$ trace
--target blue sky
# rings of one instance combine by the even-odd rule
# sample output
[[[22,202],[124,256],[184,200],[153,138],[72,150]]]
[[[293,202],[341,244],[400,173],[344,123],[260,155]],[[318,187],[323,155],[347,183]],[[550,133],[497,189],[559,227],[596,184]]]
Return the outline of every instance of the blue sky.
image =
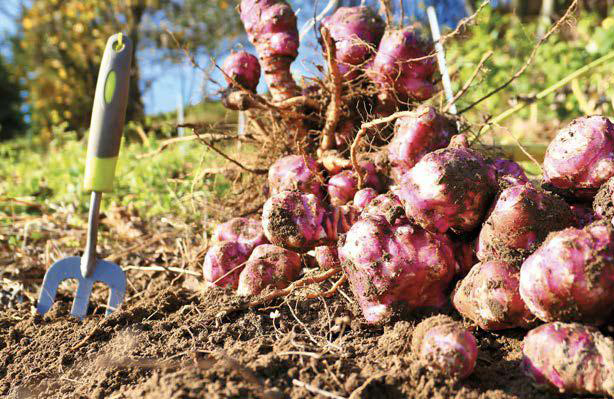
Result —
[[[186,106],[199,103],[205,97],[213,96],[220,87],[214,84],[206,83],[203,71],[194,68],[186,58],[177,64],[169,61],[161,62],[154,62],[155,49],[141,49],[139,55],[139,61],[141,69],[142,81],[151,80],[152,84],[144,93],[144,103],[148,114],[175,110],[180,101]],[[314,65],[322,63],[321,51],[315,40],[312,29],[301,42],[300,55],[293,65],[293,72],[298,76],[303,75],[310,76],[319,75]],[[299,30],[314,14],[313,6],[314,2],[307,0],[289,0],[297,13]],[[462,0],[430,0],[439,4],[439,14],[445,13],[452,24],[462,16],[463,12],[462,7],[450,7],[449,3],[461,4]],[[415,2],[406,0],[406,15],[419,18],[423,12],[425,0]],[[0,31],[6,33],[15,31],[14,21],[6,18],[0,11]],[[10,10],[17,9],[20,0],[0,0],[0,7]],[[211,67],[208,55],[197,56],[198,63],[206,69]],[[222,83],[223,77],[216,71],[210,77]],[[329,2],[322,0],[316,3],[319,12]],[[0,47],[2,55],[7,55],[9,50],[4,42]],[[377,0],[366,0],[367,4],[377,4]],[[259,91],[265,90],[265,84],[261,81]],[[220,65],[223,61],[223,56],[216,62]],[[254,48],[248,48],[252,53]]]

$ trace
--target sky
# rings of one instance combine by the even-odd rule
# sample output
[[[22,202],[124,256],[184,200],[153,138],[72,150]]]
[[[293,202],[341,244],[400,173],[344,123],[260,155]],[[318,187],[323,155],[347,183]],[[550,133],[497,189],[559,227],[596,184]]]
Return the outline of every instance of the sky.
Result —
[[[148,80],[152,81],[150,87],[144,91],[144,102],[147,115],[176,110],[180,102],[184,107],[201,102],[204,97],[215,96],[215,92],[221,88],[217,85],[208,83],[203,79],[204,73],[190,64],[189,60],[185,59],[180,63],[164,62],[153,62],[154,49],[141,49],[138,56],[142,77],[142,83]],[[323,60],[312,28],[302,40],[298,58],[293,65],[293,73],[297,76],[312,76],[320,74],[314,66],[323,62]],[[314,7],[317,14],[325,7],[328,1],[324,0],[317,2],[310,0],[289,0],[298,16],[298,26],[299,32],[314,14]],[[463,0],[438,0],[438,13],[443,23],[454,24],[464,16],[464,9],[462,5]],[[435,2],[419,0],[420,1],[406,1],[406,18],[420,18],[424,15],[425,3]],[[16,27],[13,21],[0,12],[0,32],[4,33],[1,37],[5,37],[6,33],[14,32]],[[19,0],[1,0],[0,9],[11,10],[18,8]],[[211,66],[209,56],[197,56],[197,62],[206,69]],[[5,56],[10,56],[10,50],[4,41],[0,45],[0,52]],[[217,70],[210,77],[219,82],[223,82],[223,78]],[[378,0],[362,0],[369,5],[378,5]],[[262,92],[267,89],[261,80],[258,90]],[[221,64],[224,59],[218,59],[216,63]],[[253,52],[253,47],[246,50]]]

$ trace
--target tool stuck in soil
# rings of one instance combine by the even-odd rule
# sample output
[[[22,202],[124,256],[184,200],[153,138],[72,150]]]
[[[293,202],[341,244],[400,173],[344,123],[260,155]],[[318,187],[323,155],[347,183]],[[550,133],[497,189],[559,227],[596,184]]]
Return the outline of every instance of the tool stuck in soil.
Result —
[[[78,281],[77,293],[71,309],[71,314],[81,319],[85,317],[93,284],[99,281],[109,286],[110,292],[106,312],[107,316],[122,303],[126,289],[126,280],[125,273],[117,264],[96,258],[96,247],[100,204],[103,192],[111,192],[113,185],[113,180],[120,147],[127,103],[132,53],[132,42],[120,32],[108,40],[102,60],[95,94],[88,146],[84,184],[84,189],[91,192],[91,198],[88,225],[87,243],[82,257],[75,256],[62,259],[54,263],[46,272],[38,299],[37,310],[40,314],[46,313],[53,304],[59,284],[65,279],[74,279]]]

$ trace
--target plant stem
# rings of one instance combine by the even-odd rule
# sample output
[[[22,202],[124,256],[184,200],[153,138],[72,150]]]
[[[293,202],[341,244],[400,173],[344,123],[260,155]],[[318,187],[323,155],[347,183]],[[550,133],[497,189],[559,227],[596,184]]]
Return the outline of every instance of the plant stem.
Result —
[[[539,93],[530,101],[520,103],[513,107],[507,110],[490,120],[488,124],[484,125],[480,131],[480,135],[491,129],[492,126],[495,125],[532,103],[540,100],[551,94],[560,88],[568,84],[572,81],[593,69],[614,59],[614,51],[609,53],[586,65],[575,71]]]

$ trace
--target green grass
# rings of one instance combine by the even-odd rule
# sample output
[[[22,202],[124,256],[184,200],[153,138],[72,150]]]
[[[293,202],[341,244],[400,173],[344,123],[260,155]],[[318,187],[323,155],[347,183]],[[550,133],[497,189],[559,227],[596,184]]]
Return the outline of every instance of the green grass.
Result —
[[[200,171],[204,168],[219,166],[224,163],[223,159],[196,141],[173,145],[156,155],[143,158],[139,156],[156,151],[160,144],[159,140],[153,138],[148,146],[137,143],[123,143],[113,192],[104,196],[103,208],[113,203],[134,208],[144,217],[173,214],[189,220],[201,217],[200,208],[209,201],[215,201],[229,189],[230,183],[222,176],[218,175],[208,178],[198,178]],[[33,140],[22,138],[0,144],[0,224],[9,222],[12,216],[25,213],[50,212],[59,209],[74,209],[76,213],[85,213],[88,206],[88,194],[82,191],[86,145],[85,140],[77,141],[73,132],[61,132],[47,147]],[[30,207],[26,203],[35,204]]]

